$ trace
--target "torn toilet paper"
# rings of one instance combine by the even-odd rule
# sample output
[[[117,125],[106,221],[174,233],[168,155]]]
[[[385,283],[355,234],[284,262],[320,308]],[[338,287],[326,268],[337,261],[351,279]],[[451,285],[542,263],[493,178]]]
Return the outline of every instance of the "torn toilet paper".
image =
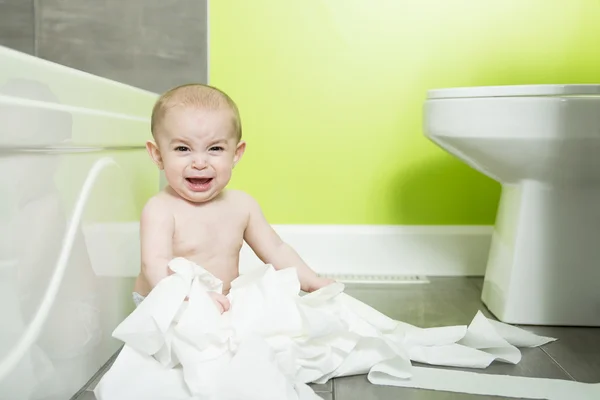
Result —
[[[391,319],[345,293],[343,284],[336,283],[302,296],[295,268],[276,271],[271,265],[261,266],[233,280],[229,295],[231,309],[221,315],[206,292],[222,290],[222,282],[201,267],[183,258],[175,258],[168,266],[174,273],[160,282],[146,298],[113,332],[113,336],[125,343],[123,350],[94,390],[98,400],[155,399],[260,400],[305,400],[320,399],[306,383],[324,383],[334,377],[367,374],[371,383],[398,386],[428,386],[427,374],[411,365],[411,361],[442,366],[485,368],[495,361],[517,364],[522,357],[518,347],[540,346],[556,339],[538,336],[515,327],[490,320],[479,312],[469,326],[455,326],[424,329]],[[436,370],[435,379],[443,379],[444,373],[457,371]],[[461,391],[451,385],[437,390]]]

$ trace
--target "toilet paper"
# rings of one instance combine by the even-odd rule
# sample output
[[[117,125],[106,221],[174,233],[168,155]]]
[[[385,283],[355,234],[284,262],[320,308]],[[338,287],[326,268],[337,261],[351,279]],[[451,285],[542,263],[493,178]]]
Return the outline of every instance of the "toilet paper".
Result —
[[[568,380],[497,375],[472,372],[431,368],[413,367],[411,379],[402,380],[397,377],[393,369],[386,370],[383,366],[375,366],[370,372],[368,376],[369,381],[376,384],[441,391],[464,393],[491,396],[499,396],[522,399],[572,400],[595,400],[600,399],[600,384],[587,384]]]
[[[536,347],[555,340],[488,319],[478,311],[469,326],[421,328],[392,319],[345,293],[343,284],[336,283],[309,294],[301,295],[296,269],[290,268],[276,271],[270,264],[262,266],[236,278],[228,296],[231,304],[230,311],[220,314],[207,292],[222,290],[222,282],[201,267],[183,258],[176,258],[168,264],[173,273],[158,284],[148,296],[112,333],[126,344],[111,368],[95,388],[97,400],[154,399],[256,399],[301,400],[320,399],[306,383],[323,383],[332,378],[367,373],[369,381],[375,384],[479,393],[523,396],[527,390],[510,392],[501,377],[447,370],[412,367],[411,360],[434,365],[484,369],[493,362],[518,363],[522,357],[518,347]],[[542,384],[522,381],[537,395]],[[571,393],[576,384],[569,381]],[[584,393],[588,386],[577,386]]]

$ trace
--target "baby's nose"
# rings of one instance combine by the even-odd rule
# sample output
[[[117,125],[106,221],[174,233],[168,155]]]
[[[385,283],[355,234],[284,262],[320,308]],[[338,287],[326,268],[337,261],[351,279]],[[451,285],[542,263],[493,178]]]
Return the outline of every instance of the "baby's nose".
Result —
[[[195,157],[192,161],[192,168],[198,169],[202,169],[206,167],[208,165],[203,157]]]

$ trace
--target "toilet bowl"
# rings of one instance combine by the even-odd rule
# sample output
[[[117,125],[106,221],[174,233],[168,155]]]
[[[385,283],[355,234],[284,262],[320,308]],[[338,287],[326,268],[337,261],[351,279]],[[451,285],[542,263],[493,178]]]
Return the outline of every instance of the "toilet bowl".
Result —
[[[594,85],[530,85],[436,89],[428,92],[424,107],[424,131],[426,136],[440,147],[475,169],[501,183],[502,192],[494,228],[482,294],[482,301],[498,319],[508,323],[538,325],[600,326],[600,84]]]

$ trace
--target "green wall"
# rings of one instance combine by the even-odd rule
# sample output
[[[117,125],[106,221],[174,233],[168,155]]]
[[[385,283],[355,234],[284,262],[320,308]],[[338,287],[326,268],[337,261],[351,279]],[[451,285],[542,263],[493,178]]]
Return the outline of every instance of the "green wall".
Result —
[[[240,106],[248,148],[244,158],[235,171],[232,186],[246,190],[259,200],[272,224],[493,224],[500,186],[443,152],[422,136],[422,105],[427,88],[460,86],[540,83],[591,83],[600,81],[600,1],[592,0],[241,0],[219,0],[210,2],[210,83],[230,93]]]

